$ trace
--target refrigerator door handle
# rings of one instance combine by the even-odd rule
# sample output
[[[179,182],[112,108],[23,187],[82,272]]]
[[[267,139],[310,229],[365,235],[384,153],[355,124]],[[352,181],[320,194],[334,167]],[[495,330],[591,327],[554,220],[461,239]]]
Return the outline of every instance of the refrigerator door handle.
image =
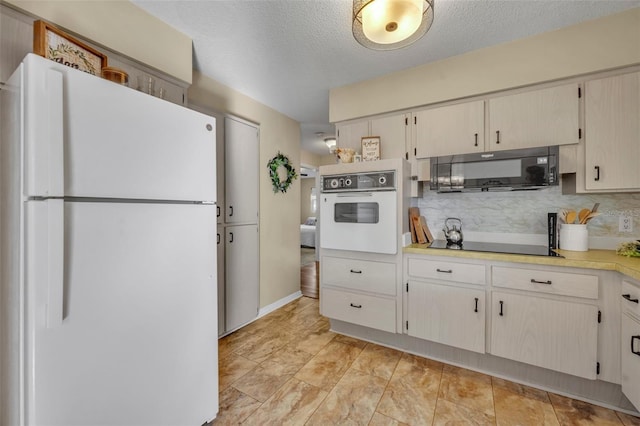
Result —
[[[48,68],[46,76],[47,85],[48,127],[47,139],[49,143],[48,168],[48,195],[53,197],[58,196],[64,196],[64,97],[63,90],[64,84],[63,75],[60,71]]]
[[[64,289],[64,201],[61,199],[50,199],[46,201],[48,218],[47,229],[48,236],[47,241],[47,267],[48,285],[46,317],[47,319],[47,328],[55,328],[61,326],[63,321]]]

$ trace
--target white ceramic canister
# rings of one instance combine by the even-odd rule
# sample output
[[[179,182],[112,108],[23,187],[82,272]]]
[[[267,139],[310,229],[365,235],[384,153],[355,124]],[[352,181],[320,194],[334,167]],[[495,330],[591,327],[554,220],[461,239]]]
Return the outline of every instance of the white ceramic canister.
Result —
[[[572,251],[588,251],[588,232],[586,224],[561,224],[560,229],[560,249]]]

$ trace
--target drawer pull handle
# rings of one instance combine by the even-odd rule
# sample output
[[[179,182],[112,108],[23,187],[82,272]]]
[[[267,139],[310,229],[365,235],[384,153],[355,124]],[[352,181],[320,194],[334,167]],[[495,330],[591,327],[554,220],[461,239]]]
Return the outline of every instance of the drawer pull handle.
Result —
[[[627,300],[634,303],[639,303],[639,299],[637,298],[632,298],[630,294],[623,294],[622,297]]]
[[[479,300],[476,296],[475,301],[475,307],[474,312],[477,313],[478,311],[478,304]]]
[[[531,283],[542,284],[551,285],[552,283],[552,281],[550,280],[545,281],[541,281],[533,279],[530,280]]]
[[[636,336],[631,336],[631,351],[632,353],[637,355],[640,356],[640,351],[635,351],[634,348],[634,340],[636,339],[640,340],[640,335],[634,335]]]
[[[362,309],[362,305],[357,305],[353,303],[350,303],[350,306],[356,308],[360,309],[361,307]]]
[[[500,307],[499,317],[500,316],[504,316],[503,311],[503,303],[504,303],[503,301],[499,301]]]
[[[452,273],[452,270],[451,269],[447,270],[443,270],[438,268],[439,269],[436,269],[437,272],[444,273],[450,273],[448,274]]]
[[[350,272],[356,274],[362,274],[362,271],[360,270],[355,270],[351,269]]]
[[[595,169],[596,175],[594,179],[594,181],[599,181],[600,179],[600,166],[595,166]]]

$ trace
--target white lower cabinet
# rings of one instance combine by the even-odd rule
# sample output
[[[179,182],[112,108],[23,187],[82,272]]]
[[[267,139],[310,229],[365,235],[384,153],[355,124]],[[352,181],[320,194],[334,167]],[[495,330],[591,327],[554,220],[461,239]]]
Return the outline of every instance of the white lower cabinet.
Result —
[[[480,353],[485,353],[485,289],[473,289],[454,286],[446,284],[436,284],[417,281],[409,281],[407,287],[407,304],[408,308],[406,325],[407,333],[412,336]]]
[[[321,294],[322,314],[327,317],[385,331],[395,333],[396,331],[396,300],[364,294],[329,288],[323,288]]]
[[[225,322],[227,331],[233,330],[253,320],[258,316],[259,306],[259,274],[257,266],[259,261],[258,244],[258,230],[257,225],[226,226],[225,237]]]
[[[621,350],[622,390],[625,395],[636,408],[640,407],[640,368],[640,321],[626,313],[623,313],[621,325],[622,329],[621,338]]]
[[[543,298],[531,295],[516,294],[493,291],[492,299],[491,353],[494,355],[589,379],[597,379],[597,360],[598,308],[594,305]]]

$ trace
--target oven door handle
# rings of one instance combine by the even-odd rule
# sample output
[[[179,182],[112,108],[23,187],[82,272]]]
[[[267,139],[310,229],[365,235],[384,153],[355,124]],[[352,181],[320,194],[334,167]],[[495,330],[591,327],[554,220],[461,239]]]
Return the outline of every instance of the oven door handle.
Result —
[[[343,193],[337,194],[337,197],[339,198],[343,198],[362,197],[369,197],[373,196],[373,193],[353,192],[355,193]]]

